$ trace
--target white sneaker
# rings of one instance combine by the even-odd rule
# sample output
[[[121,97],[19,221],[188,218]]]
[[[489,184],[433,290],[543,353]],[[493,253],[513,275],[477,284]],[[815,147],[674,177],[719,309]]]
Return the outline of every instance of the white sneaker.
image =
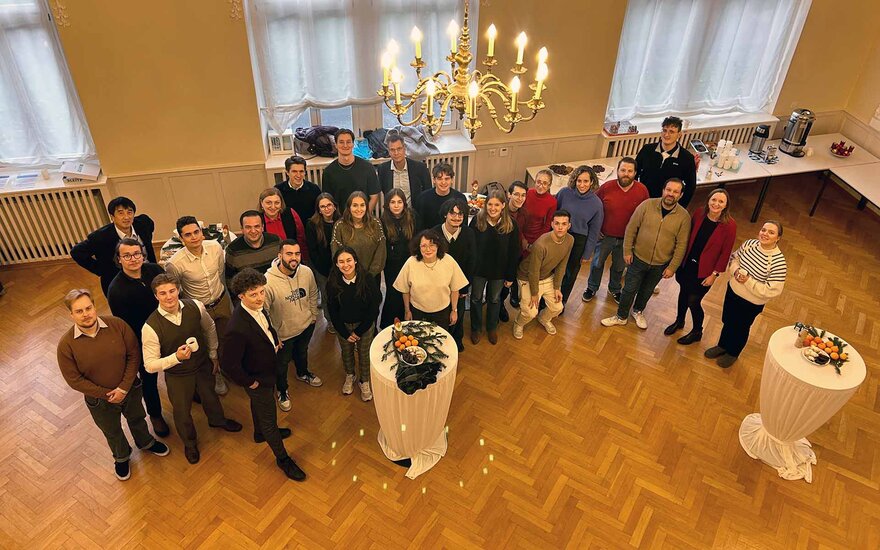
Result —
[[[612,316],[601,320],[601,324],[606,327],[618,326],[618,325],[622,326],[627,324],[627,319],[622,319],[616,315]]]
[[[359,384],[360,387],[362,400],[365,402],[371,401],[373,398],[370,382],[363,382]]]
[[[522,339],[523,337],[523,326],[520,325],[514,322],[513,325],[513,334],[514,338],[518,339]]]
[[[215,376],[215,393],[220,396],[225,396],[228,392],[228,388],[226,383],[222,374],[218,372]]]
[[[631,314],[635,321],[638,328],[644,330],[648,328],[648,324],[643,312],[633,310]]]
[[[280,410],[284,412],[289,412],[291,409],[291,403],[289,397],[289,392],[279,392],[277,398]]]
[[[354,379],[354,375],[350,374],[347,374],[343,385],[342,390],[343,395],[348,395],[352,394],[353,390]]]
[[[554,324],[550,321],[543,322],[539,320],[540,324],[545,328],[546,332],[550,335],[554,335],[558,332]]]

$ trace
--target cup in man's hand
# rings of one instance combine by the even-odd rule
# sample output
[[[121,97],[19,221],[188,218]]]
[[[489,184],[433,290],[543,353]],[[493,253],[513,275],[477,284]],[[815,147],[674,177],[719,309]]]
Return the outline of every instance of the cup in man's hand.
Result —
[[[190,348],[191,352],[197,352],[199,348],[198,340],[194,337],[189,337],[186,341],[186,345]]]

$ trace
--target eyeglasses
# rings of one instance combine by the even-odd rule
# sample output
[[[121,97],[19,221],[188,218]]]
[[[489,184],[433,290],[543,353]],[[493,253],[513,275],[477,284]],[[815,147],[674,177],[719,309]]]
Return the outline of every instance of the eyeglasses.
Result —
[[[141,259],[144,257],[142,253],[138,252],[137,253],[129,254],[124,254],[120,257],[126,261],[137,260]]]
[[[464,215],[463,213],[459,212],[450,211],[447,215],[451,217],[463,217]]]

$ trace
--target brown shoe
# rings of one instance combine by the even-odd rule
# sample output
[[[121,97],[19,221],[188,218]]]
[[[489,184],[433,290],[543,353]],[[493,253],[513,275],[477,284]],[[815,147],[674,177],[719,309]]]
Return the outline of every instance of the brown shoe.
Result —
[[[497,330],[491,330],[493,331],[488,331],[488,341],[493,345],[497,344],[498,339],[498,335]]]
[[[184,451],[186,459],[190,464],[194,464],[198,463],[200,459],[200,455],[199,451],[197,447],[185,447]]]
[[[166,437],[170,434],[170,430],[168,425],[162,416],[151,416],[150,418],[153,429],[156,436],[162,438]]]
[[[470,337],[471,341],[474,345],[478,344],[480,342],[481,336],[480,332],[475,331],[471,331]]]

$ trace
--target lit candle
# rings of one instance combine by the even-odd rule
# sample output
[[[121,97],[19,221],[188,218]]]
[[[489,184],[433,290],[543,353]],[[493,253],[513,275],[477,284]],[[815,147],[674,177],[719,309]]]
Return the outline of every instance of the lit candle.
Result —
[[[420,60],[422,56],[421,46],[421,42],[423,37],[422,33],[417,26],[414,26],[411,32],[410,38],[415,44],[415,56],[417,60]]]
[[[546,63],[548,56],[548,51],[546,47],[543,47],[539,50],[537,58],[539,66],[542,64]]]
[[[403,78],[403,74],[395,67],[391,73],[391,79],[394,85],[395,91],[395,105],[400,106],[401,104],[400,84]]]
[[[468,109],[469,113],[466,115],[472,118],[476,118],[476,109],[477,105],[476,101],[479,94],[479,84],[475,81],[471,81],[468,87],[468,96],[469,94]]]
[[[514,76],[512,80],[510,85],[511,93],[511,106],[510,110],[512,113],[516,113],[518,109],[517,104],[517,97],[520,90],[521,85],[520,80],[518,76]]]
[[[426,84],[427,104],[427,113],[428,117],[433,117],[433,109],[434,97],[436,93],[436,84],[433,79],[429,79]]]
[[[457,42],[459,31],[459,27],[455,20],[452,20],[447,28],[447,34],[449,35],[451,43],[451,51],[454,55],[457,51]]]
[[[541,63],[538,68],[536,76],[537,83],[536,81],[535,99],[538,100],[541,98],[542,89],[545,81],[548,75],[548,68],[545,63]]]
[[[384,51],[381,57],[381,64],[383,71],[383,88],[387,88],[389,84],[390,77],[391,59],[391,55],[388,51]]]
[[[527,43],[527,37],[525,32],[521,32],[516,39],[515,43],[518,49],[516,65],[522,65],[523,63],[524,50]]]
[[[390,54],[393,64],[400,50],[398,43],[394,39],[390,39],[386,51]]]
[[[488,51],[487,56],[490,58],[494,57],[495,42],[497,35],[497,30],[494,24],[491,24],[487,30],[488,46]]]

